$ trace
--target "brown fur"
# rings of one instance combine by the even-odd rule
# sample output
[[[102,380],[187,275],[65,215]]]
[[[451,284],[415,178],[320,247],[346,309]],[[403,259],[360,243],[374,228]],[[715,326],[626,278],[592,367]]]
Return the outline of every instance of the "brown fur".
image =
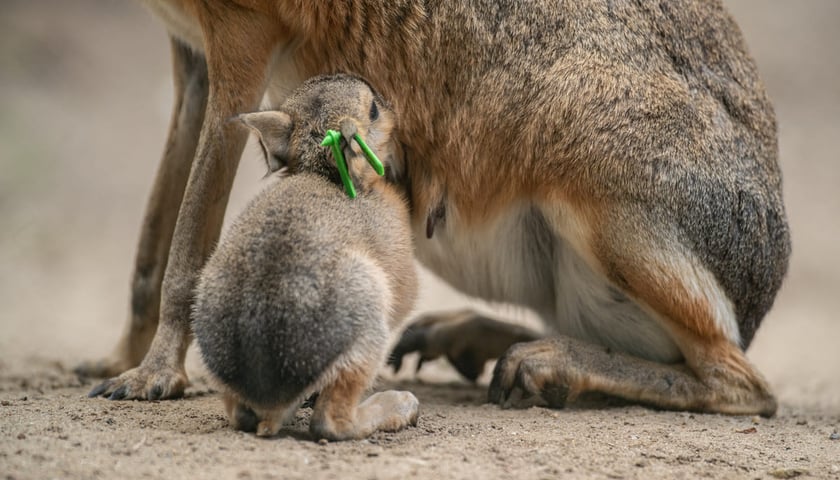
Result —
[[[432,216],[431,240],[415,234],[419,258],[457,287],[492,300],[523,303],[539,311],[549,323],[598,343],[619,342],[593,315],[583,315],[584,326],[570,324],[560,310],[574,308],[557,286],[565,281],[559,270],[542,270],[552,258],[587,280],[580,293],[597,292],[598,307],[651,321],[651,331],[664,332],[694,377],[707,382],[709,373],[691,359],[704,357],[723,372],[708,409],[768,412],[766,404],[743,397],[739,408],[713,403],[745,379],[763,390],[759,374],[741,375],[739,369],[753,370],[742,356],[782,282],[791,248],[782,200],[774,113],[737,27],[718,1],[558,2],[470,2],[245,0],[234,3],[163,0],[149,4],[167,23],[173,36],[204,53],[208,67],[209,99],[196,156],[175,230],[161,296],[161,327],[143,363],[92,393],[119,392],[111,398],[153,398],[179,395],[184,385],[180,362],[189,339],[184,326],[195,276],[215,241],[244,135],[223,123],[231,114],[255,107],[268,81],[342,71],[364,75],[392,103],[399,117],[398,138],[405,145],[414,232],[425,232]],[[504,254],[523,256],[533,268],[512,273],[480,270],[490,259],[468,259],[456,251],[479,236],[502,247],[502,237],[493,237],[494,228],[507,228],[518,249]],[[644,401],[646,364],[627,360],[639,370],[628,398]],[[641,345],[622,345],[643,358],[676,358],[663,344],[656,353]],[[686,389],[682,403],[654,402],[669,409],[697,405],[698,389]],[[516,237],[515,221],[527,226],[531,243]],[[132,356],[124,350],[115,366],[131,364]],[[517,281],[526,282],[533,295],[515,290]],[[142,346],[142,339],[129,333],[127,344]],[[271,88],[269,98],[282,99],[283,89]],[[730,344],[729,350],[707,347],[720,341]],[[702,299],[687,286],[702,284]],[[140,324],[153,323],[154,314],[145,314]],[[158,270],[167,259],[155,257]],[[732,305],[732,319],[722,305]],[[170,138],[187,122],[171,129]]]

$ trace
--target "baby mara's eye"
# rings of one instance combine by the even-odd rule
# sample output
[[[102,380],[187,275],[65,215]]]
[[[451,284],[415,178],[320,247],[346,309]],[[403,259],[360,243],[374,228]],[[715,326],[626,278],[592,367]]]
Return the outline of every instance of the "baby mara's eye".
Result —
[[[369,116],[370,121],[375,121],[379,116],[379,111],[374,100],[373,102],[372,100],[370,109]]]

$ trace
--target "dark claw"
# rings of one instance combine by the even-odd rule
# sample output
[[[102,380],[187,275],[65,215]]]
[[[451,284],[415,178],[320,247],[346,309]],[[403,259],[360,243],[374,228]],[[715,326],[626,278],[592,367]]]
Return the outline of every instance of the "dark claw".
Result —
[[[399,341],[390,354],[387,364],[393,367],[394,374],[401,369],[403,357],[407,354],[423,350],[426,346],[426,340],[425,329],[419,329],[410,327],[403,332]]]
[[[392,351],[392,352],[389,356],[387,361],[387,365],[392,367],[393,373],[398,373],[401,368],[402,364],[402,355],[397,356],[396,352]]]
[[[314,408],[316,404],[319,394],[319,392],[315,392],[317,393],[313,393],[310,397],[305,400],[301,406],[301,408]]]
[[[115,390],[108,398],[110,400],[120,400],[124,399],[127,395],[128,391],[128,386],[124,385]]]
[[[102,382],[98,385],[93,388],[88,394],[88,398],[92,398],[97,397],[108,391],[113,384],[113,381],[109,379]]]
[[[157,384],[156,383],[148,394],[148,399],[151,400],[159,400],[163,395],[163,386]]]

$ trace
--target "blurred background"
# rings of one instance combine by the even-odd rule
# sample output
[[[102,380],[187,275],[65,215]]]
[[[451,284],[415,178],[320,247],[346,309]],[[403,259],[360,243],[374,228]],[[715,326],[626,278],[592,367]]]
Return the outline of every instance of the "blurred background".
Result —
[[[163,27],[137,3],[118,0],[3,0],[0,4],[0,374],[8,375],[24,363],[57,361],[66,366],[108,354],[121,332],[128,313],[129,280],[142,213],[166,135],[172,98],[168,42]],[[840,244],[840,52],[840,3],[835,0],[727,0],[726,4],[739,22],[777,109],[786,204],[793,235],[794,254],[786,283],[748,354],[765,374],[785,404],[840,412]],[[511,307],[492,307],[457,294],[425,273],[419,311],[459,307],[468,304],[520,321],[531,322],[530,314]],[[263,167],[258,151],[250,144],[240,166],[229,209],[230,219],[262,185]],[[187,362],[192,373],[200,368],[193,351]]]

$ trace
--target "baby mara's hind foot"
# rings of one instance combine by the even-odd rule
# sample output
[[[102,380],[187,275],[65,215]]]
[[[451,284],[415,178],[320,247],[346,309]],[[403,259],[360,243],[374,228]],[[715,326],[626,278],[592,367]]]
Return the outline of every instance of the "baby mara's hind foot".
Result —
[[[363,439],[378,431],[395,432],[410,426],[416,426],[419,416],[419,401],[411,392],[390,390],[374,393],[359,405],[351,405],[343,399],[335,400],[330,405],[318,406],[322,402],[326,403],[327,399],[323,395],[319,397],[310,424],[310,430],[314,440],[326,439],[332,441]]]
[[[374,393],[358,406],[357,415],[360,425],[369,427],[372,433],[376,431],[395,432],[410,426],[416,426],[419,416],[419,401],[411,392],[391,390],[382,392]]]
[[[412,393],[404,391],[386,391],[373,394],[360,404],[351,404],[345,397],[329,403],[323,395],[319,395],[309,428],[314,440],[326,439],[332,441],[359,439],[365,438],[377,431],[395,432],[409,426],[416,426],[419,415],[419,401]],[[230,424],[236,430],[255,433],[258,437],[271,437],[276,435],[284,424],[288,423],[296,409],[283,407],[265,411],[257,412],[240,402],[234,396],[225,394],[225,407]]]
[[[310,430],[314,440],[326,439],[333,441],[359,439],[365,438],[377,431],[396,432],[408,426],[416,426],[419,415],[419,401],[412,393],[404,391],[388,391],[375,393],[359,404],[360,395],[365,389],[367,382],[354,385],[349,385],[346,378],[340,378],[335,382],[343,385],[329,387],[317,395],[310,425]],[[225,393],[223,399],[226,413],[232,427],[237,430],[254,433],[260,437],[271,437],[276,435],[284,424],[290,424],[299,403],[282,405],[272,409],[254,409],[242,403],[236,395]]]
[[[255,432],[259,423],[259,418],[254,410],[240,402],[236,396],[227,392],[223,394],[223,402],[226,414],[230,424],[234,429],[246,432]]]
[[[362,395],[371,383],[376,371],[375,368],[357,368],[340,371],[334,382],[322,389],[317,399],[310,422],[310,431],[314,440],[326,439],[334,441],[366,438],[377,431],[395,432],[409,426],[416,426],[419,413],[419,401],[412,393],[404,391],[388,391],[375,393],[360,403]]]
[[[223,395],[223,402],[227,416],[232,427],[237,430],[253,433],[260,437],[271,437],[276,435],[285,423],[289,423],[297,408],[286,404],[273,409],[264,410],[260,409],[255,410],[241,402],[237,396],[228,392]]]
[[[282,418],[283,416],[281,412],[271,411],[258,423],[255,434],[259,437],[272,437],[278,433],[283,424]]]

